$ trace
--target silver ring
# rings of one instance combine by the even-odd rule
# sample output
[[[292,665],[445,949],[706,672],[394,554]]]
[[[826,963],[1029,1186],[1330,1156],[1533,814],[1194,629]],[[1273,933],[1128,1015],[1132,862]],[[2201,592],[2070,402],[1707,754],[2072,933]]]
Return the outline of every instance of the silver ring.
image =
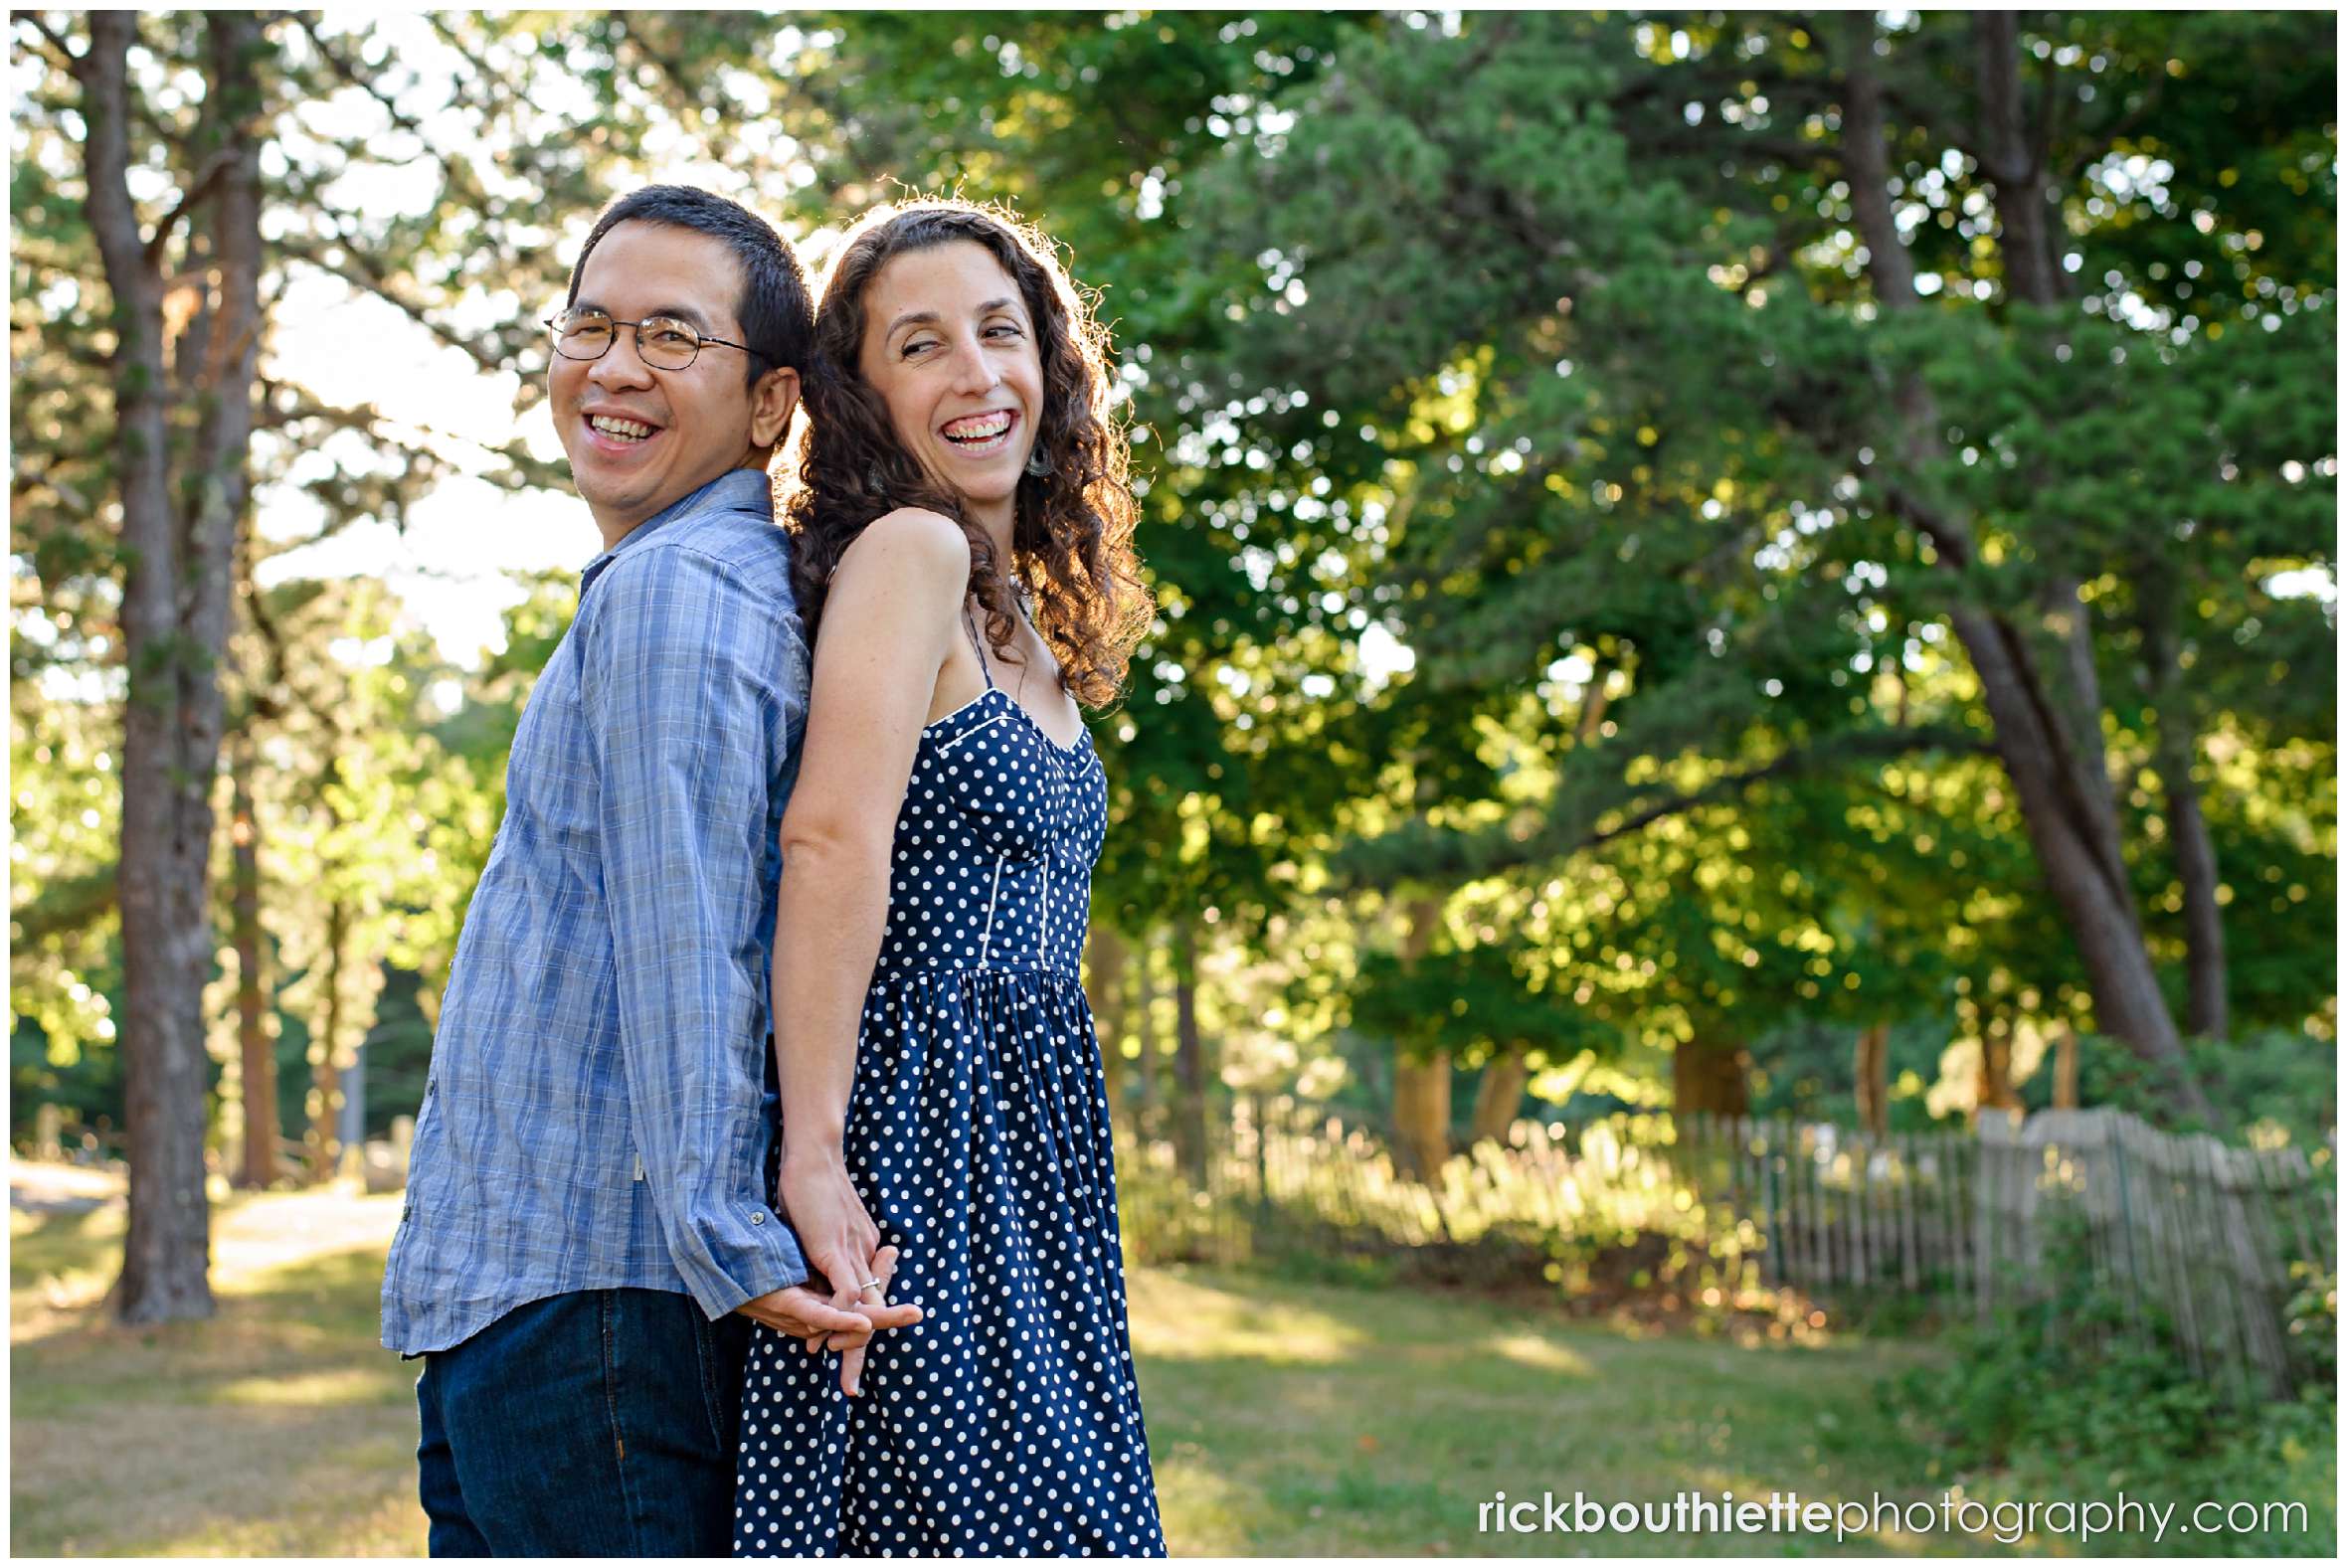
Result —
[[[877,1280],[866,1280],[859,1289],[859,1295],[861,1291],[881,1288],[881,1283]]]

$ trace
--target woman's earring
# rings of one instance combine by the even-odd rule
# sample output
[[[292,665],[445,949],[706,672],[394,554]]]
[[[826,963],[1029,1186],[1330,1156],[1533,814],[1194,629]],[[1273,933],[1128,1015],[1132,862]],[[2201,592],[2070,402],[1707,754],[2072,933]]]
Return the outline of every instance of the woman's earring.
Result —
[[[1038,478],[1048,476],[1052,470],[1052,464],[1039,442],[1031,451],[1024,465],[1024,469],[1027,474]]]

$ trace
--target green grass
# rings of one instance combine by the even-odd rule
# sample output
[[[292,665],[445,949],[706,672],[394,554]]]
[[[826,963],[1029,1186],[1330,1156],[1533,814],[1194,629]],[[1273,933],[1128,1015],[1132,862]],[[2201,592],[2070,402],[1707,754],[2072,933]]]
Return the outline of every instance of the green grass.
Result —
[[[1879,1380],[1933,1352],[1894,1341],[1757,1345],[1568,1321],[1548,1307],[1175,1267],[1131,1272],[1131,1317],[1168,1535],[1177,1555],[2005,1554],[1997,1541],[1905,1532],[1812,1535],[1479,1534],[1477,1508],[1502,1489],[1515,1499],[1579,1490],[1607,1500],[1660,1502],[1683,1488],[1763,1498],[1774,1488],[1828,1501],[1883,1494],[1935,1500],[1946,1481],[1879,1409]],[[231,1197],[216,1209],[213,1274],[221,1312],[209,1322],[133,1331],[107,1322],[100,1300],[120,1245],[119,1207],[42,1218],[12,1211],[12,1552],[33,1555],[421,1555],[426,1531],[414,1498],[414,1367],[375,1347],[376,1289],[399,1199],[333,1192]],[[2073,1550],[2041,1539],[2021,1551]]]
[[[1206,1271],[1138,1270],[1132,1288],[1136,1346],[1169,1533],[1178,1552],[1201,1554],[1621,1555],[1833,1552],[1832,1538],[1624,1533],[1565,1536],[1479,1533],[1477,1508],[1503,1490],[1513,1499],[1578,1491],[1608,1501],[1663,1502],[1682,1489],[1763,1498],[1773,1489],[1829,1500],[1885,1492],[1936,1496],[1927,1457],[1911,1453],[1876,1409],[1875,1383],[1921,1352],[1886,1343],[1762,1347],[1565,1322],[1550,1312],[1463,1298],[1272,1282]],[[1981,1543],[1866,1533],[1842,1546],[1849,1553],[1979,1551]]]

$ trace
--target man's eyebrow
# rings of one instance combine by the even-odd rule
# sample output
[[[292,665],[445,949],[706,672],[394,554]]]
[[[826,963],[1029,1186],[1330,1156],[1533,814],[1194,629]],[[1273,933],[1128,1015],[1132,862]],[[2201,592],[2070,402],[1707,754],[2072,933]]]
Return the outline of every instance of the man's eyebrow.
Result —
[[[643,319],[667,317],[681,320],[707,335],[712,329],[707,318],[695,307],[682,304],[666,304],[647,311]],[[604,304],[583,296],[572,308],[581,311],[594,311],[616,318],[616,313]]]

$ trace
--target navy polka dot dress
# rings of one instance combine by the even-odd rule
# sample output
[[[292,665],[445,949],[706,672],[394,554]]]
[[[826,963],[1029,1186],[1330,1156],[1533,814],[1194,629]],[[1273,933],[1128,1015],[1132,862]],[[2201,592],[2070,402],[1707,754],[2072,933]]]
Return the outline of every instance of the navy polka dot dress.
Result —
[[[889,920],[864,1010],[844,1136],[847,1168],[884,1242],[902,1249],[890,1299],[921,1303],[924,1320],[872,1339],[857,1399],[839,1391],[837,1352],[808,1353],[803,1341],[757,1326],[745,1376],[734,1550],[741,1556],[1163,1556],[1166,1552],[1131,1355],[1108,1110],[1093,1022],[1077,973],[1088,917],[1089,877],[1105,831],[1105,776],[1087,735],[1062,748],[989,675],[985,693],[923,731],[895,833]]]

